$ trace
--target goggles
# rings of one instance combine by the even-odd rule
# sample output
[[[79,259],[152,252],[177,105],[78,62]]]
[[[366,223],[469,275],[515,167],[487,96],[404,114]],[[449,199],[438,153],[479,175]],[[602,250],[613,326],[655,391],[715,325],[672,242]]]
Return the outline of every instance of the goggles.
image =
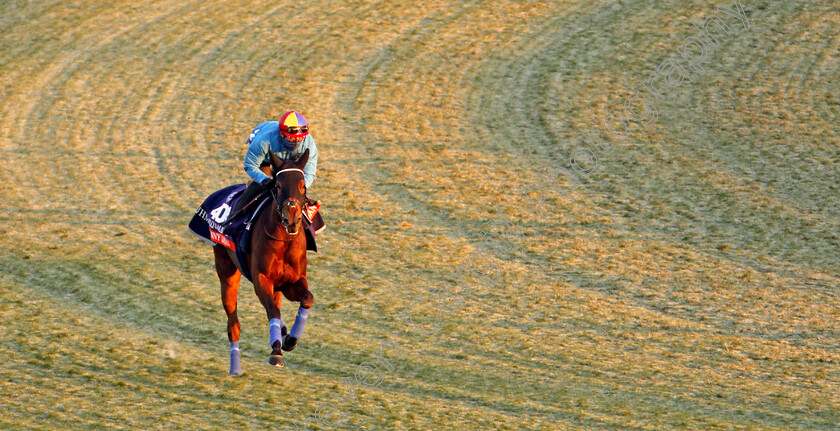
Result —
[[[283,130],[286,133],[291,135],[295,135],[308,132],[308,126],[296,127],[292,126],[294,127],[289,127]]]

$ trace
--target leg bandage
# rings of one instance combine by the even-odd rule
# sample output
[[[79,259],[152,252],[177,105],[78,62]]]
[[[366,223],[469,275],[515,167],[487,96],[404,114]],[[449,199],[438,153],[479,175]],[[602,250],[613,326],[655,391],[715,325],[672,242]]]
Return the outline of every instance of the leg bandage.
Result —
[[[303,331],[308,318],[309,310],[302,307],[300,307],[291,331],[290,336],[299,339],[302,337]]]
[[[269,344],[271,348],[275,341],[282,341],[282,329],[286,327],[285,323],[282,318],[274,318],[269,320],[270,330],[270,340]]]
[[[230,342],[230,366],[229,375],[241,375],[242,373],[241,365],[240,360],[241,356],[238,342]]]

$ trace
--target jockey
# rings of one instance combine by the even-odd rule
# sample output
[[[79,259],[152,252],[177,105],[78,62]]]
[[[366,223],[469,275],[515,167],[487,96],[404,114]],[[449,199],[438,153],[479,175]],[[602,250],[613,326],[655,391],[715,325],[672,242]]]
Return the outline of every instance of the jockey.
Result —
[[[269,160],[269,149],[282,159],[298,159],[308,148],[310,152],[308,161],[303,169],[306,189],[310,187],[316,176],[318,153],[315,141],[309,133],[308,122],[301,114],[295,111],[289,111],[284,114],[279,121],[270,121],[262,123],[255,127],[247,140],[248,148],[244,161],[244,168],[253,181],[249,183],[228,219],[232,220],[249,203],[258,196],[269,189],[271,184],[271,166]],[[315,203],[307,198],[304,204]]]

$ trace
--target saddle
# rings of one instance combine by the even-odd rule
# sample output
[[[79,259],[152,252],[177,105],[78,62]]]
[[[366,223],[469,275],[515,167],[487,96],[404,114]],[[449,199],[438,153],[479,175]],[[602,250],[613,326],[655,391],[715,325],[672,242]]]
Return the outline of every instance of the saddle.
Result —
[[[189,230],[199,238],[212,245],[220,244],[235,252],[238,261],[243,274],[247,279],[252,281],[245,262],[245,256],[250,244],[252,225],[264,209],[270,207],[271,195],[266,193],[245,206],[241,212],[233,218],[228,220],[231,211],[246,188],[246,184],[237,184],[219,190],[210,195],[197,209],[188,226]],[[303,229],[306,237],[307,249],[317,252],[317,246],[315,240],[315,235],[324,229],[325,225],[319,210],[320,204],[306,205],[303,214]]]

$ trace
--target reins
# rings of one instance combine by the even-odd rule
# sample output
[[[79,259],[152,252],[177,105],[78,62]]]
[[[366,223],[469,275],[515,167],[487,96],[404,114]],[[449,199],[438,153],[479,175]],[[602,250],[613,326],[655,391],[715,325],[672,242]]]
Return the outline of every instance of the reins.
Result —
[[[264,232],[268,237],[270,239],[277,241],[285,242],[286,241],[291,241],[295,239],[299,233],[287,239],[285,239],[277,238],[270,234],[267,229],[265,223],[263,223]]]

